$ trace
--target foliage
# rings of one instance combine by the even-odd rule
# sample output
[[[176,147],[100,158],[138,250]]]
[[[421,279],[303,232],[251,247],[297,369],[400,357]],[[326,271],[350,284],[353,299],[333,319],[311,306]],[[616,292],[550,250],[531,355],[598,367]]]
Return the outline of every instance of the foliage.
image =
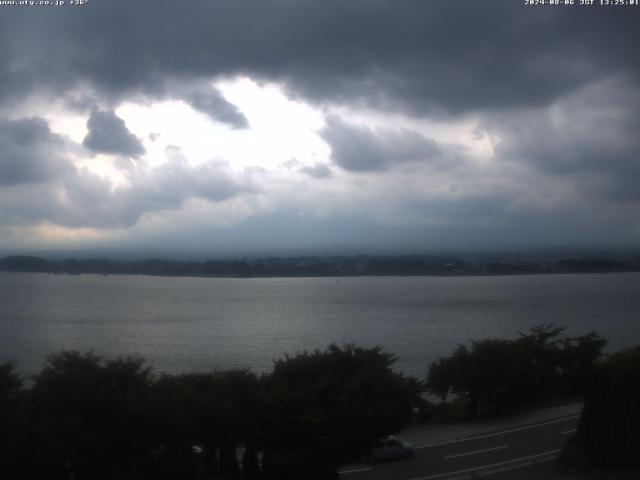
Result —
[[[43,473],[37,466],[43,465],[65,477],[70,470],[77,478],[112,478],[116,473],[125,470],[135,471],[144,467],[142,463],[154,444],[148,427],[150,420],[146,414],[149,386],[152,380],[150,368],[145,368],[142,359],[128,358],[106,361],[91,353],[83,354],[72,351],[49,356],[42,371],[34,379],[35,383],[29,394],[30,437],[38,438],[38,445],[34,452],[38,457],[32,465],[37,468],[32,473],[35,478]]]
[[[23,385],[22,379],[15,373],[13,364],[9,363],[2,363],[0,366],[0,465],[8,465],[11,461],[11,457],[15,456],[14,447],[14,439],[10,434],[16,430],[16,424],[19,411],[19,403]]]
[[[259,377],[245,370],[155,376],[142,359],[135,357],[105,359],[92,353],[68,351],[49,356],[40,373],[33,377],[33,387],[25,389],[10,364],[0,365],[0,399],[3,403],[1,461],[10,478],[84,480],[151,478],[159,480],[193,479],[220,475],[224,478],[240,478],[241,469],[236,454],[236,446],[246,446],[242,461],[244,478],[279,478],[331,478],[333,467],[359,453],[379,437],[396,431],[408,422],[419,391],[418,383],[392,371],[393,357],[379,348],[363,349],[349,345],[343,348],[332,346],[325,351],[288,356],[275,362],[273,373]],[[262,473],[257,454],[264,451]]]
[[[425,418],[442,410],[441,406],[432,406],[419,397],[422,387],[418,381],[393,371],[395,356],[380,349],[330,345],[326,350],[300,353],[275,360],[273,371],[260,377],[246,370],[156,376],[140,357],[106,359],[91,353],[69,351],[51,355],[28,389],[10,364],[0,364],[0,459],[9,478],[119,480],[138,478],[171,479],[197,479],[203,475],[227,478],[242,478],[313,479],[335,478],[335,467],[366,452],[377,439],[400,430],[411,421],[416,406]],[[490,339],[459,346],[449,357],[440,359],[431,366],[427,384],[429,391],[444,398],[451,393],[464,400],[471,415],[499,412],[560,386],[567,393],[580,388],[598,360],[606,342],[595,333],[575,338],[561,338],[564,329],[542,324],[513,340]],[[236,458],[236,446],[245,446],[243,459]]]
[[[528,374],[526,353],[513,342],[502,340],[486,340],[472,343],[470,349],[461,344],[450,357],[438,359],[430,368],[427,386],[430,392],[445,398],[450,393],[469,398],[469,415],[474,416],[489,409],[496,409],[503,404],[511,404],[525,394],[531,382],[530,373]]]
[[[577,441],[586,452],[591,462],[598,466],[615,467],[640,467],[640,439],[637,433],[640,428],[640,412],[637,407],[640,403],[640,346],[615,354],[595,370],[589,380],[584,406],[577,433]]]
[[[602,356],[602,352],[608,341],[599,336],[594,332],[590,332],[585,336],[563,339],[561,345],[560,369],[563,380],[567,382],[567,386],[572,393],[582,391],[594,367]]]
[[[262,409],[263,400],[258,379],[253,373],[243,370],[203,374],[164,375],[153,384],[153,417],[159,420],[162,427],[158,433],[164,447],[179,451],[189,451],[192,445],[201,445],[204,449],[204,472],[214,472],[219,469],[224,473],[234,475],[238,470],[238,464],[228,453],[234,451],[237,441],[254,442],[257,435],[259,416]],[[214,453],[220,448],[220,462]]]
[[[15,398],[21,391],[23,383],[21,378],[15,373],[15,369],[12,363],[7,362],[0,364],[0,404],[4,404]]]
[[[405,378],[391,369],[395,358],[378,347],[365,349],[349,345],[342,348],[332,344],[327,350],[300,354],[277,361],[272,374],[265,378],[269,413],[267,431],[271,432],[265,446],[271,457],[281,457],[295,451],[302,464],[314,471],[325,470],[357,457],[372,445],[376,439],[397,431],[410,422],[413,406],[417,403],[420,387],[415,380]],[[303,472],[296,471],[296,478],[303,478]]]
[[[426,384],[429,392],[445,400],[450,393],[468,399],[468,415],[473,417],[484,414],[499,413],[546,394],[572,395],[582,392],[588,375],[602,355],[602,351],[607,342],[594,332],[575,338],[559,338],[565,329],[551,325],[540,325],[534,327],[514,340],[502,339],[489,339],[471,342],[470,348],[461,344],[450,356],[439,359],[430,366]]]

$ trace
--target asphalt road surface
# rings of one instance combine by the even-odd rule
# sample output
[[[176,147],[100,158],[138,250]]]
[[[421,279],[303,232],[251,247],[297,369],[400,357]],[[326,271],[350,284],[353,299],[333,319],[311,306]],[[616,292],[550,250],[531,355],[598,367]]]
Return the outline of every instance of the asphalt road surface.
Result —
[[[549,420],[538,423],[491,432],[444,443],[425,445],[414,445],[416,452],[415,458],[371,465],[357,464],[344,467],[340,470],[340,479],[347,480],[461,480],[494,475],[501,478],[512,478],[507,472],[513,472],[513,478],[519,478],[518,470],[535,468],[541,464],[555,459],[569,435],[575,431],[579,415],[573,415]]]

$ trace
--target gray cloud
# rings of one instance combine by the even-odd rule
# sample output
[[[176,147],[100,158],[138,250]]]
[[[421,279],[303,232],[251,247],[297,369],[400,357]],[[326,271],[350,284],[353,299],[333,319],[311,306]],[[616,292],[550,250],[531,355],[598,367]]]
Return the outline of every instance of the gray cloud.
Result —
[[[83,141],[83,145],[90,150],[97,153],[117,154],[132,157],[136,157],[146,152],[140,140],[127,129],[125,122],[112,111],[101,111],[94,109],[91,113],[87,123],[88,132]]]
[[[322,163],[316,163],[311,166],[306,166],[300,167],[298,171],[314,178],[322,179],[323,178],[328,178],[332,176],[332,172],[330,168],[326,165]]]
[[[352,204],[360,193],[372,210],[388,208],[387,219],[406,211],[407,228],[446,239],[473,237],[475,221],[488,226],[482,232],[488,243],[501,241],[608,240],[637,242],[640,220],[638,213],[640,96],[638,51],[640,8],[529,8],[510,0],[492,2],[435,0],[427,2],[390,0],[262,0],[168,2],[109,0],[75,12],[68,9],[4,9],[0,18],[0,109],[8,112],[34,91],[41,99],[66,97],[66,105],[83,112],[92,104],[113,107],[123,100],[181,99],[211,118],[239,129],[247,126],[246,118],[209,83],[244,74],[259,82],[279,82],[289,94],[332,111],[335,104],[459,121],[471,119],[500,141],[493,158],[461,165],[453,172],[434,169],[428,179],[425,170],[456,160],[451,148],[408,130],[372,130],[331,117],[321,136],[331,145],[333,162],[346,171],[380,173],[368,176],[345,176],[334,166],[290,164],[289,170],[336,182],[336,203]],[[64,157],[65,141],[51,133],[43,120],[0,121],[0,221],[17,224],[47,220],[65,226],[131,227],[146,213],[180,208],[189,198],[220,202],[252,192],[251,182],[217,163],[191,167],[173,150],[167,165],[148,170],[123,157],[116,164],[132,182],[120,188],[86,171],[77,171]],[[144,152],[141,144],[112,111],[92,113],[85,147],[98,151],[133,157]],[[436,226],[415,227],[434,211]],[[365,228],[353,231],[353,241],[368,237]],[[385,238],[390,241],[398,230],[390,227]],[[357,187],[340,189],[351,179]],[[314,187],[332,186],[328,182],[314,182]],[[455,236],[451,224],[465,233]],[[417,184],[409,193],[407,183]]]
[[[316,162],[312,165],[306,165],[294,158],[293,158],[280,165],[284,168],[288,169],[289,171],[302,173],[316,179],[325,179],[333,176],[333,172],[329,166],[320,162]]]
[[[222,164],[213,162],[191,167],[178,149],[170,147],[167,152],[168,162],[148,172],[132,175],[130,185],[113,189],[108,181],[85,170],[67,181],[64,186],[65,193],[69,201],[68,205],[62,209],[55,222],[69,226],[88,226],[100,228],[129,227],[135,225],[144,214],[180,208],[186,200],[193,198],[201,198],[211,202],[221,202],[252,190],[247,180],[234,175]]]
[[[327,119],[327,125],[320,134],[330,146],[332,151],[332,160],[343,169],[356,172],[377,171],[383,171],[400,164],[427,161],[438,155],[440,150],[436,142],[410,130],[381,130],[375,131],[369,128],[347,124],[338,117],[332,116]]]
[[[481,109],[504,109],[549,104],[558,97],[595,80],[617,75],[637,81],[639,67],[636,56],[638,9],[595,8],[549,8],[527,9],[519,2],[436,1],[358,0],[343,2],[316,0],[292,0],[217,2],[171,2],[114,0],[94,3],[79,16],[62,9],[38,9],[25,14],[23,9],[7,9],[1,19],[0,79],[5,97],[35,90],[67,91],[71,86],[87,82],[107,96],[121,98],[134,92],[164,95],[167,78],[181,81],[241,74],[286,83],[291,91],[315,101],[362,102],[368,104],[393,106],[415,112],[434,111],[457,113]]]
[[[72,110],[82,113],[92,110],[95,106],[97,102],[97,99],[85,94],[77,94],[73,92],[67,92],[63,99],[66,106]]]
[[[223,163],[211,162],[191,167],[178,148],[170,147],[166,151],[168,162],[145,172],[134,165],[130,166],[129,184],[115,188],[110,181],[87,170],[70,168],[54,182],[0,186],[0,221],[1,225],[25,225],[46,221],[66,227],[125,228],[134,226],[144,214],[180,208],[189,199],[199,198],[214,203],[220,202],[255,191],[249,178],[232,173]]]
[[[226,100],[222,94],[216,89],[210,88],[204,91],[193,92],[185,97],[185,101],[193,108],[205,114],[215,121],[225,123],[236,129],[247,128],[249,125],[248,120],[236,106]]]
[[[497,156],[505,161],[524,163],[546,174],[573,177],[575,188],[586,195],[602,195],[620,199],[633,197],[630,183],[640,184],[640,89],[621,81],[606,81],[591,85],[572,95],[562,99],[549,108],[512,113],[492,119],[495,131],[502,139],[496,150]]]
[[[0,188],[0,226],[26,226],[46,220],[51,220],[59,216],[61,198],[57,189],[57,183],[27,183]]]
[[[64,158],[59,153],[65,142],[63,138],[51,132],[46,121],[41,118],[28,118],[13,121],[0,119],[0,186],[5,186],[33,182],[45,182],[59,177],[73,169],[72,165]]]

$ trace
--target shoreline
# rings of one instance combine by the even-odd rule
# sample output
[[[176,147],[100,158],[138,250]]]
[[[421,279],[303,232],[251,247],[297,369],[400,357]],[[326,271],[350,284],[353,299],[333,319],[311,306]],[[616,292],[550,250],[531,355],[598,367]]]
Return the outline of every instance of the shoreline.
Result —
[[[338,279],[345,278],[398,278],[435,277],[439,278],[488,277],[542,276],[549,275],[593,275],[626,274],[640,273],[640,270],[614,271],[603,271],[567,272],[553,271],[537,272],[497,273],[470,272],[466,273],[436,273],[394,274],[379,273],[347,274],[301,274],[255,275],[197,274],[147,273],[123,272],[110,273],[88,272],[29,271],[28,271],[0,270],[0,273],[15,274],[43,274],[55,276],[80,276],[84,275],[101,276],[139,276],[181,278],[202,278],[225,279],[281,279],[304,278],[334,278]]]

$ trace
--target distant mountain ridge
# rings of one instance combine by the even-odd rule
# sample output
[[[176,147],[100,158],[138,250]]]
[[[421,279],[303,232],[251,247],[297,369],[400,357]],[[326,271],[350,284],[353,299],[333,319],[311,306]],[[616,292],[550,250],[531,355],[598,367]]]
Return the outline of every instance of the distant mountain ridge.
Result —
[[[39,272],[75,274],[89,273],[94,274],[132,274],[178,276],[256,277],[307,276],[356,276],[375,275],[400,276],[423,275],[502,275],[517,274],[629,272],[640,271],[640,256],[626,259],[600,258],[570,258],[549,262],[501,261],[495,258],[487,261],[469,261],[453,256],[417,255],[375,256],[360,255],[354,256],[330,256],[274,257],[251,259],[184,261],[153,259],[132,261],[99,259],[84,259],[48,260],[42,257],[16,255],[0,259],[0,271],[17,272]]]

